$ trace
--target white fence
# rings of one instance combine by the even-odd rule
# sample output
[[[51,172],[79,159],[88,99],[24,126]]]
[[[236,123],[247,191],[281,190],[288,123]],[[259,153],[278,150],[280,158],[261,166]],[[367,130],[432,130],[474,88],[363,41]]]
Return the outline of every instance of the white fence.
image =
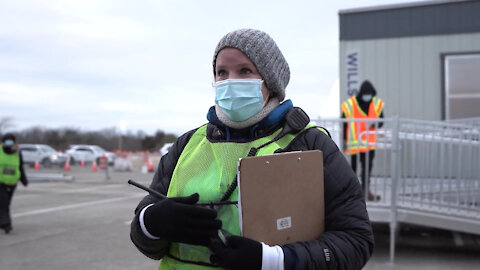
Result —
[[[393,263],[395,251],[395,239],[399,224],[407,223],[476,234],[480,234],[480,119],[470,119],[463,121],[437,122],[394,118],[381,119],[383,126],[373,131],[367,131],[366,134],[375,133],[377,138],[375,145],[375,154],[372,171],[369,173],[366,165],[367,175],[371,173],[370,184],[364,188],[381,197],[376,201],[367,201],[367,206],[371,222],[385,222],[390,224],[390,258]],[[329,130],[337,144],[342,148],[343,144],[344,125],[350,120],[342,119],[316,119],[314,123]],[[376,120],[367,120],[368,124],[379,126],[380,122]],[[356,124],[366,120],[354,119],[350,121]],[[356,173],[361,180],[361,169]],[[360,160],[357,155],[357,165]],[[368,152],[366,160],[368,163]]]

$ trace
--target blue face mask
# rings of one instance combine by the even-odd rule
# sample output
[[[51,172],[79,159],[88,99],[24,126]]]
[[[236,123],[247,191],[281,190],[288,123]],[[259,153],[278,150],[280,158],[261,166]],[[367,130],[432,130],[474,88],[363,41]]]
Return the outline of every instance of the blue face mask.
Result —
[[[362,95],[362,97],[361,97],[364,102],[368,102],[371,101],[372,97],[372,95]]]
[[[253,116],[259,112],[263,106],[264,102],[262,92],[261,93],[262,80],[258,79],[226,79],[228,80],[219,81],[214,84],[216,91],[215,103],[219,105],[219,106],[229,119],[236,122],[241,122]]]
[[[14,141],[9,139],[7,140],[5,140],[3,144],[5,146],[13,146],[14,145]]]

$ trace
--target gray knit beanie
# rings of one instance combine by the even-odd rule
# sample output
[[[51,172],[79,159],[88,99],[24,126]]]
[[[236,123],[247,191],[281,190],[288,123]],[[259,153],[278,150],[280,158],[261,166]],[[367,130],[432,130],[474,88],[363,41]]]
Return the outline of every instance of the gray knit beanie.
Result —
[[[213,70],[215,75],[216,60],[218,53],[223,49],[227,47],[235,48],[243,52],[254,64],[266,84],[267,88],[275,94],[281,102],[285,97],[285,89],[289,82],[290,76],[290,72],[288,64],[274,40],[267,34],[259,30],[251,29],[239,29],[226,34],[219,42],[215,50],[213,61]]]

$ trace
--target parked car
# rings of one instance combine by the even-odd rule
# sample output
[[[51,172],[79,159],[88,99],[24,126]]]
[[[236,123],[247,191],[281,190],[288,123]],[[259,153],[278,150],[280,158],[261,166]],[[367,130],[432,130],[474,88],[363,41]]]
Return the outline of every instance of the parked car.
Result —
[[[107,157],[107,162],[109,165],[113,165],[116,158],[116,154],[105,150],[99,146],[95,145],[72,145],[66,150],[66,154],[70,157],[70,164],[78,163],[83,161],[87,163],[91,162],[95,159],[98,165],[101,156],[106,155]]]
[[[19,151],[21,152],[24,165],[25,163],[33,167],[37,161],[41,166],[47,167],[51,167],[53,165],[64,166],[66,159],[66,155],[57,151],[49,145],[41,144],[19,144]]]

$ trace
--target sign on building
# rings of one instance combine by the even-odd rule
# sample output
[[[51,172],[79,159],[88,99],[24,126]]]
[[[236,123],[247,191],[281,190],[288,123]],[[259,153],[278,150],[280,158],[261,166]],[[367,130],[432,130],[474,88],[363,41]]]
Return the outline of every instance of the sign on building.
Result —
[[[351,96],[356,95],[359,91],[361,81],[360,66],[360,55],[359,51],[355,49],[356,50],[347,50],[344,58],[345,64],[345,73],[344,73],[346,77],[344,81],[346,83],[345,87],[347,96]]]

